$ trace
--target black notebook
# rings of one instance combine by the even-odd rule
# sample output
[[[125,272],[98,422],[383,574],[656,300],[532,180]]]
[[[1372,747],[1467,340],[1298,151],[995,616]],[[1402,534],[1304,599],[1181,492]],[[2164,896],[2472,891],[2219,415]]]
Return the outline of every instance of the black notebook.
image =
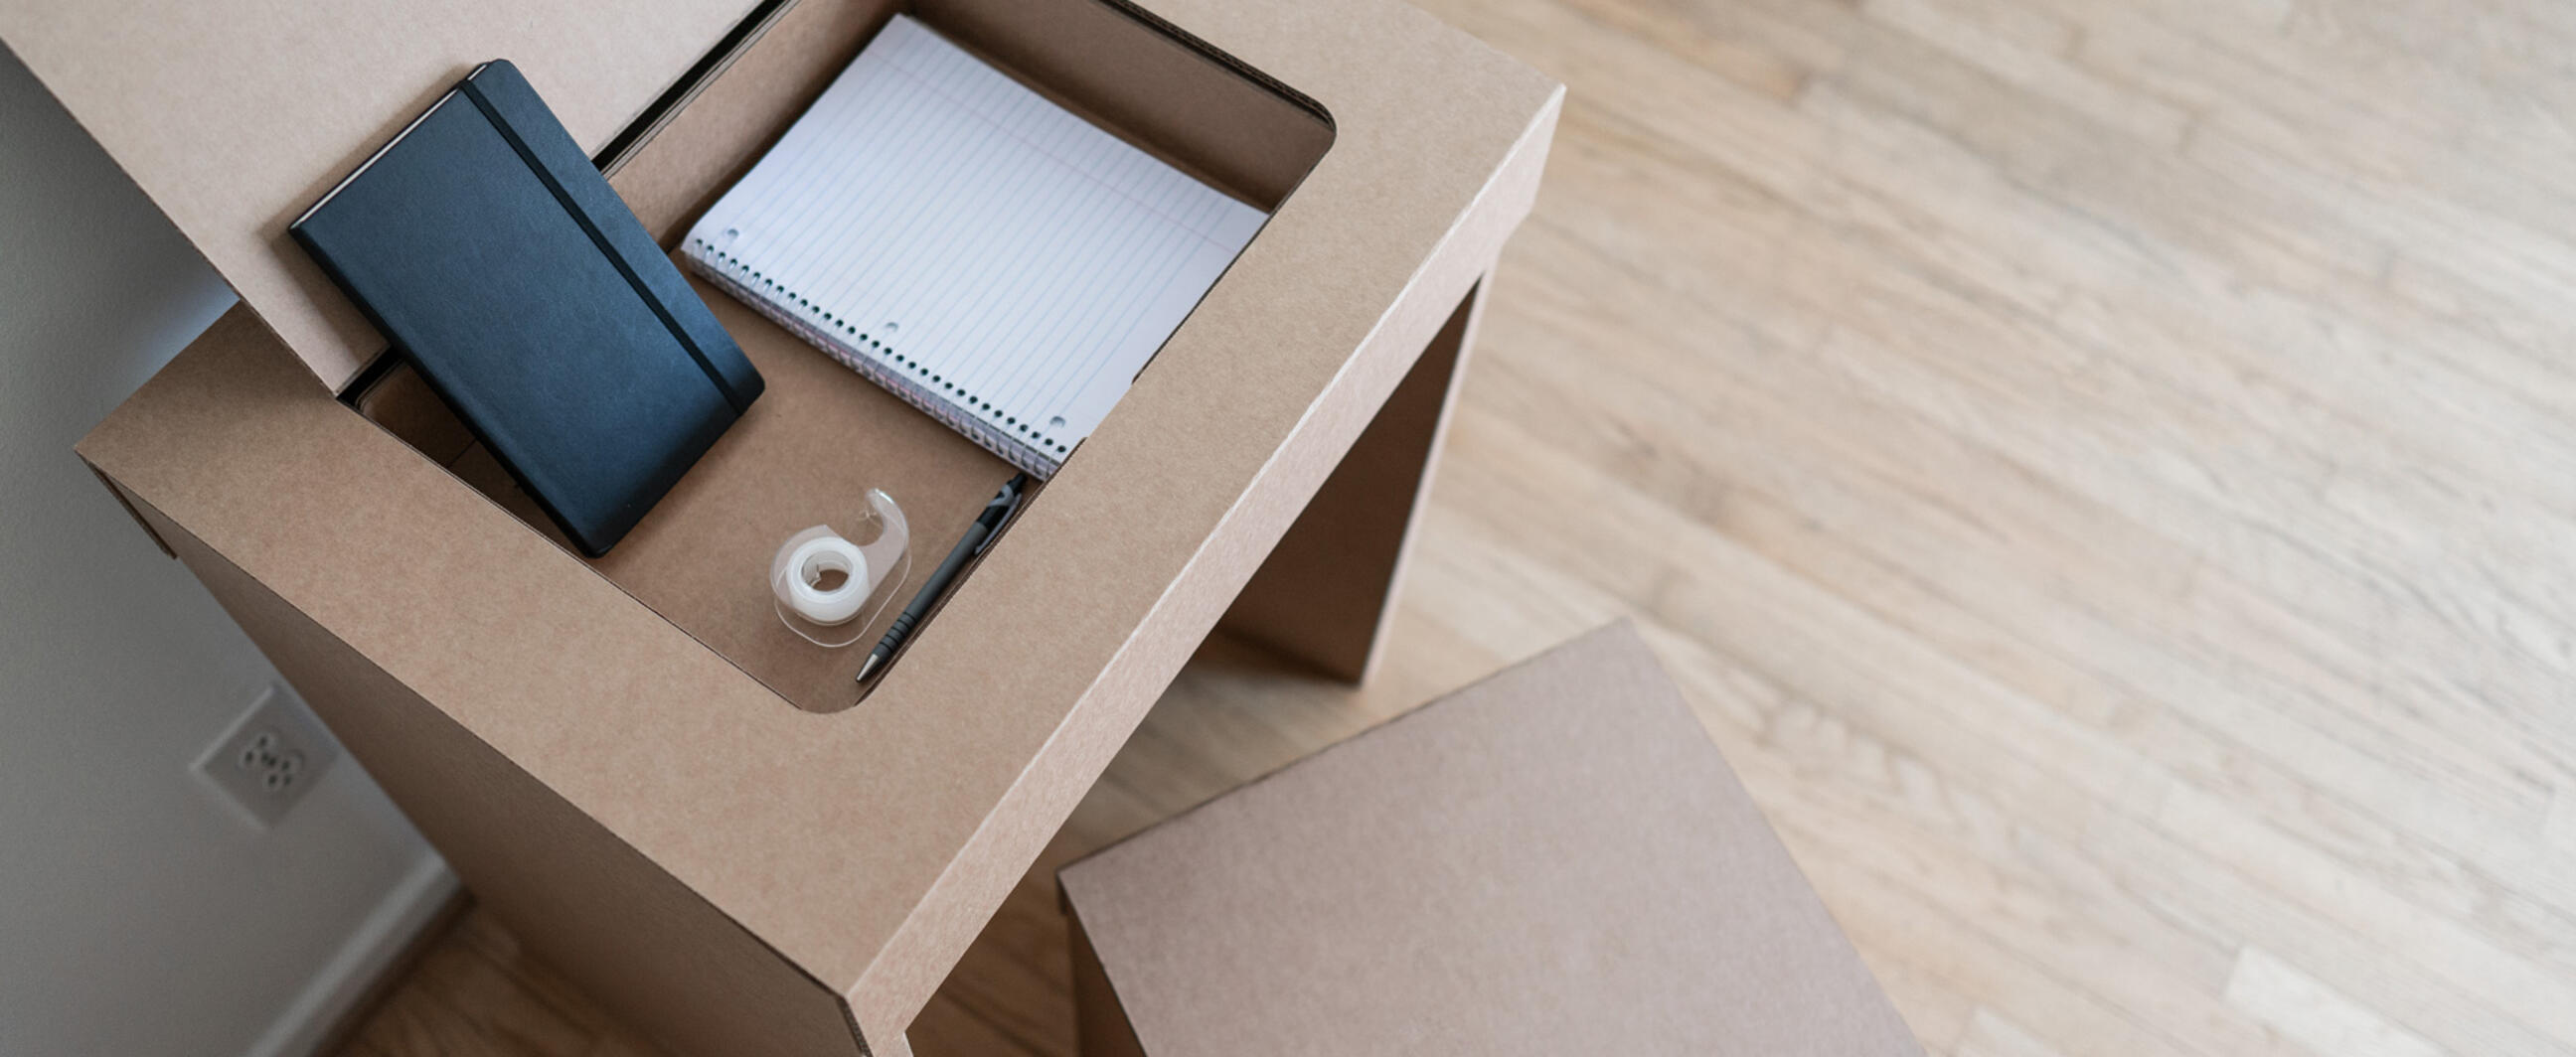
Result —
[[[624,536],[764,390],[759,374],[515,67],[498,60],[481,66],[291,226],[294,236],[450,405],[579,550],[596,558]]]

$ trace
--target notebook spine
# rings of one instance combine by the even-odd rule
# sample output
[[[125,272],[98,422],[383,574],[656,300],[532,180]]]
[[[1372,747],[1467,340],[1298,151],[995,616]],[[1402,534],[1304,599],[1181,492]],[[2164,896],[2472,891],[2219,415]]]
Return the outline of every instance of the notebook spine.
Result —
[[[685,248],[684,257],[691,270],[719,286],[724,291],[865,378],[976,443],[998,457],[1042,481],[1050,479],[1062,462],[1000,433],[989,424],[960,410],[888,365],[869,356],[754,289],[722,263],[704,258],[693,244]]]

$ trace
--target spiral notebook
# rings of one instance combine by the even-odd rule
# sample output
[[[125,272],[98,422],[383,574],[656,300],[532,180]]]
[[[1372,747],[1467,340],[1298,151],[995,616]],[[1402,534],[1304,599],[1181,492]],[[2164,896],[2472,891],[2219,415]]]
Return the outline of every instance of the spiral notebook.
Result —
[[[771,149],[689,232],[682,251],[691,268],[869,378],[1040,479],[1048,478],[1104,418],[1134,378],[1255,234],[1267,216],[1088,123],[905,16],[897,16]]]

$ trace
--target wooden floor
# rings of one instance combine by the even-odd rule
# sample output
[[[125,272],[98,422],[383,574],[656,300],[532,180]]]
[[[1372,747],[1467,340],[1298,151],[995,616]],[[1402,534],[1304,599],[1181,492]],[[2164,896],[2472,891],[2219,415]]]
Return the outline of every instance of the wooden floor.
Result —
[[[1070,1053],[1063,941],[1047,878],[1061,861],[1575,632],[1624,615],[1639,622],[1929,1050],[1964,1057],[2107,1054],[2527,1055],[2576,1053],[2576,125],[2576,6],[2518,0],[1434,0],[1435,12],[1571,83],[1543,201],[1507,257],[1379,682],[1358,693],[1311,681],[1220,640],[1183,677],[913,1030],[918,1053]],[[352,1044],[357,1055],[638,1052],[492,927],[471,918]]]

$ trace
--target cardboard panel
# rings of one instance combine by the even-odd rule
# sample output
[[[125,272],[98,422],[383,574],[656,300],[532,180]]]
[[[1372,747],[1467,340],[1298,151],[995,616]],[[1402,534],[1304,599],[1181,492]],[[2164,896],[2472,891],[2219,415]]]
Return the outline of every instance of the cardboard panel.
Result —
[[[1108,979],[1077,913],[1067,906],[1072,989],[1077,1015],[1078,1052],[1085,1057],[1146,1057],[1125,1011],[1118,1003],[1116,993]]]
[[[1210,183],[1264,209],[1275,208],[1327,150],[1334,136],[1321,105],[1302,97],[1291,103],[1294,87],[1273,82],[1254,67],[1211,69],[1219,60],[1169,34],[1148,28],[1151,14],[1113,3],[1027,4],[1006,0],[920,0],[917,13],[932,25],[1065,104]]]
[[[690,1054],[760,1053],[794,1057],[854,1057],[862,1052],[840,998],[435,707],[147,505],[143,516],[200,579],[494,914],[627,1022]]]
[[[1920,1057],[1916,1042],[1635,631],[1622,624],[1597,632],[1350,739],[1064,868],[1063,897],[1081,924],[1074,979],[1102,981],[1080,997],[1085,1053],[1206,1054],[1761,1054],[1770,1057]]]
[[[690,223],[757,161],[808,101],[817,97],[903,4],[900,0],[804,0],[791,6],[700,86],[691,101],[609,171],[609,180],[648,230],[667,246],[675,245]]]
[[[420,0],[398,4],[344,0],[17,0],[0,6],[0,37],[327,387],[337,391],[385,344],[287,234],[287,224],[480,62],[505,57],[517,64],[586,150],[596,150],[637,117],[751,9],[753,0],[641,0],[611,8],[505,0]]]
[[[1363,682],[1373,669],[1409,548],[1415,512],[1429,492],[1445,429],[1485,300],[1489,277],[1459,306],[1232,604],[1224,619],[1227,628],[1338,678]]]

